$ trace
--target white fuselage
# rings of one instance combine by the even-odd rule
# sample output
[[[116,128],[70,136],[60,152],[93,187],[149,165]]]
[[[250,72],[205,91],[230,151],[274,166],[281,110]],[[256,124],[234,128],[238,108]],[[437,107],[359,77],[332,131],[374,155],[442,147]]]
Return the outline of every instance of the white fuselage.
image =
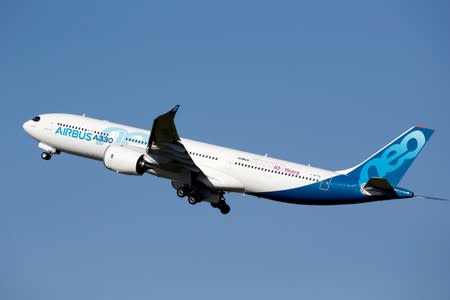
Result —
[[[72,114],[46,114],[37,116],[23,124],[24,130],[39,142],[39,147],[45,151],[40,156],[47,161],[55,154],[64,152],[97,160],[101,160],[108,169],[122,174],[137,175],[148,173],[171,180],[179,197],[187,197],[190,204],[201,202],[209,202],[223,214],[229,213],[230,207],[225,201],[224,192],[245,193],[268,199],[295,204],[332,205],[352,204],[391,199],[413,198],[414,193],[397,185],[435,130],[421,126],[412,127],[361,163],[351,168],[335,172],[237,150],[181,138],[176,129],[174,119],[178,106],[154,119],[152,131]]]
[[[214,188],[226,191],[256,194],[261,193],[293,189],[324,181],[340,174],[338,173],[291,162],[191,140],[182,138],[182,143],[195,163],[209,179]],[[44,114],[39,122],[28,121],[23,125],[26,132],[41,143],[41,147],[47,150],[60,151],[97,160],[103,160],[107,148],[111,145],[121,145],[145,153],[150,132],[147,130],[82,116],[67,114]],[[180,174],[159,168],[156,164],[148,173],[174,180],[179,179]]]

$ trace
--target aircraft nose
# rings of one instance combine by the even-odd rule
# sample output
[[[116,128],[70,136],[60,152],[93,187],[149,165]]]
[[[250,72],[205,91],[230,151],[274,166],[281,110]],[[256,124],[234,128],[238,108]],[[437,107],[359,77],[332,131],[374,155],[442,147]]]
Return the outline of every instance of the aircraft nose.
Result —
[[[31,121],[29,120],[25,122],[24,122],[22,126],[24,130],[27,134],[30,134],[30,125]]]

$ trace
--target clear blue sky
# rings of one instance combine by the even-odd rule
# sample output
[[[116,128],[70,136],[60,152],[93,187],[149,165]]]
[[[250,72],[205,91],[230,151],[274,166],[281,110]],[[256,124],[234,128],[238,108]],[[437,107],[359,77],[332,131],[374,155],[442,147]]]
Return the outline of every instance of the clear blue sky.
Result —
[[[2,162],[0,208],[0,300],[147,299],[448,299],[450,292],[450,204],[437,201],[406,200],[337,207],[294,206],[240,195],[227,196],[233,212],[225,217],[205,204],[192,207],[178,198],[168,181],[149,176],[129,177],[109,172],[101,163],[63,154],[49,162],[41,161],[36,143],[23,133],[21,123],[37,114],[48,112],[80,113],[150,129],[154,117],[181,103],[176,122],[182,136],[331,169],[344,169],[362,160],[412,125],[424,123],[437,131],[400,185],[421,194],[450,198],[448,176],[450,145],[450,74],[449,3],[440,1],[164,1],[1,1],[0,6],[0,97],[2,105]]]

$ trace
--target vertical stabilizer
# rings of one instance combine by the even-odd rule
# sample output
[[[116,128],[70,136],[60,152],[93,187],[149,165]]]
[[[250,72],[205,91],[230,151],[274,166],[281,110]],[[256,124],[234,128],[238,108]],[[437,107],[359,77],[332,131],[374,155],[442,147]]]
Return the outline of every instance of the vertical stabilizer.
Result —
[[[411,128],[360,164],[352,168],[338,172],[351,176],[357,177],[360,185],[368,182],[370,178],[377,177],[387,179],[391,185],[397,186],[400,181],[421,151],[432,135],[434,130],[420,126],[416,126]]]

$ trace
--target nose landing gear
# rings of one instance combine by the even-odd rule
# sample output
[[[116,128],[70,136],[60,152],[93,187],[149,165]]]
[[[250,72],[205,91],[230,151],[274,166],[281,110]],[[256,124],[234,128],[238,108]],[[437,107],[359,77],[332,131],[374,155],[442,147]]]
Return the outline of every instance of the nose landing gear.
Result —
[[[50,160],[52,156],[52,154],[48,152],[42,152],[41,154],[41,158],[44,160]]]

